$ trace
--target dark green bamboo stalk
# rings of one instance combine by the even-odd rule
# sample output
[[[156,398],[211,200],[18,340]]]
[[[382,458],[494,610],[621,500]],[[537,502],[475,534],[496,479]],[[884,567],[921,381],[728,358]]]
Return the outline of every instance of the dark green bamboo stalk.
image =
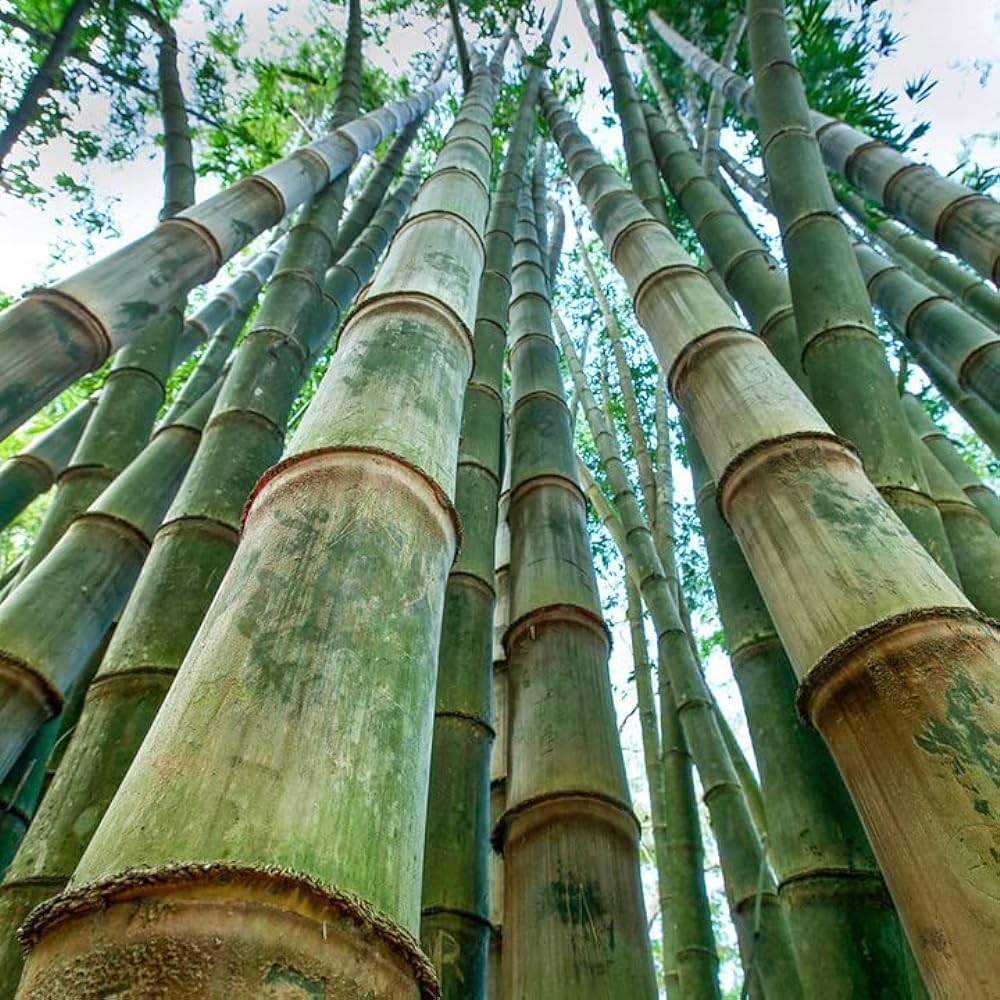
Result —
[[[542,265],[550,286],[553,277],[548,268],[548,257],[547,250],[549,243],[547,218],[546,187],[547,139],[543,136],[538,136],[535,146],[532,170],[531,193],[539,246],[543,253]]]
[[[910,531],[955,580],[957,575],[940,515],[928,493],[926,482],[873,319],[867,293],[856,262],[849,235],[838,214],[812,126],[802,83],[786,33],[782,0],[748,0],[749,46],[755,77],[756,106],[772,205],[779,221],[802,352],[802,366],[809,379],[812,400],[834,430],[858,448],[869,477]]]
[[[553,224],[547,250],[545,264],[547,276],[549,281],[550,291],[554,286],[562,253],[565,236],[565,215],[559,203],[549,198],[547,204],[553,219]]]
[[[246,506],[241,544],[165,703],[63,895],[34,911],[25,939],[30,946],[22,993],[43,995],[71,964],[77,982],[106,982],[109,956],[135,955],[134,899],[144,912],[142,961],[113,961],[125,992],[148,989],[213,997],[335,988],[345,1000],[371,995],[437,997],[436,973],[411,936],[419,924],[421,866],[438,641],[447,575],[458,541],[452,503],[464,387],[472,367],[472,334],[487,209],[494,82],[485,67],[477,73],[432,174],[394,240],[365,301],[345,326],[337,352],[281,463],[262,476]],[[219,920],[235,898],[247,919]],[[226,788],[227,822],[219,823],[219,787]],[[185,924],[178,936],[167,929],[178,913]],[[165,777],[166,761],[189,762]],[[169,959],[179,947],[192,961]],[[178,809],[190,818],[178,830]]]
[[[989,732],[1000,728],[1000,692],[993,689],[1000,652],[1000,631],[975,610],[873,489],[854,451],[832,432],[759,340],[742,328],[666,229],[650,216],[550,94],[543,90],[543,104],[564,157],[615,265],[636,297],[636,312],[671,383],[673,397],[688,418],[717,482],[720,508],[737,535],[800,681],[799,708],[821,731],[857,805],[925,976],[945,995],[974,995],[992,983],[989,928],[1000,925],[1000,903],[985,841],[963,839],[969,824],[1000,837],[997,818],[977,808],[992,787],[990,750],[967,738],[969,722]],[[951,768],[952,747],[960,747],[960,772]],[[952,852],[956,837],[962,839],[965,861]],[[948,942],[944,951],[930,947],[931,940]],[[969,871],[976,871],[979,887],[968,882]],[[924,891],[930,877],[937,892]]]
[[[421,942],[437,968],[445,1000],[480,1000],[485,997],[490,929],[489,912],[490,753],[494,735],[491,716],[495,541],[503,461],[503,370],[517,206],[526,174],[542,66],[531,65],[524,81],[523,92],[492,202],[484,244],[486,261],[480,285],[474,334],[475,364],[465,393],[454,502],[463,527],[463,546],[448,576],[440,643],[424,860]],[[554,18],[542,46],[549,45]]]
[[[710,95],[705,118],[704,138],[701,150],[701,167],[705,174],[714,182],[718,183],[719,159],[719,143],[725,108],[725,97],[720,90],[713,89]],[[741,12],[734,15],[720,55],[721,65],[728,67],[732,66],[744,34],[747,22],[746,15]]]
[[[715,484],[692,434],[685,435],[703,533],[719,608],[760,771],[768,824],[768,848],[779,879],[778,892],[786,910],[807,996],[854,997],[906,997],[905,948],[901,932],[876,863],[849,796],[819,735],[798,719],[795,708],[796,681],[780,639],[735,538],[718,510]]]
[[[1000,411],[1000,337],[956,304],[911,277],[899,266],[886,259],[864,243],[854,243],[854,251],[872,301],[904,342],[918,340],[925,351],[935,356],[949,369],[958,385],[976,394],[996,410]]]
[[[45,432],[32,439],[25,449],[0,465],[0,529],[5,528],[38,496],[48,491],[65,468],[97,403],[96,397],[90,397]]]
[[[956,481],[914,431],[922,461],[934,499],[941,513],[959,572],[962,589],[977,608],[994,618],[1000,618],[1000,539],[983,514],[964,493]]]
[[[472,80],[469,52],[461,22],[460,10],[457,0],[447,0],[447,5],[452,27],[452,35],[454,42],[462,81],[465,92],[469,90]]]
[[[935,424],[919,401],[909,393],[905,393],[902,397],[904,411],[913,429],[921,438],[923,442],[954,479],[968,497],[982,512],[996,532],[1000,533],[1000,500],[992,489],[984,483],[962,457],[957,448],[944,432]]]
[[[667,574],[627,476],[614,435],[587,383],[570,339],[557,324],[563,351],[575,382],[623,524],[632,564],[657,633],[664,774],[670,859],[681,996],[718,997],[717,961],[702,873],[700,833],[690,774],[691,759],[697,767],[718,846],[727,893],[744,960],[749,966],[754,949],[754,910],[759,898],[763,918],[760,943],[764,989],[774,996],[799,996],[798,979],[785,924],[749,810],[720,731],[709,690],[695,658]]]
[[[75,33],[83,17],[93,5],[93,0],[74,0],[67,9],[46,53],[28,83],[16,107],[8,113],[6,125],[0,135],[0,168],[24,129],[29,126],[37,114],[40,101],[55,83],[63,61],[69,55]]]
[[[165,196],[159,219],[162,221],[186,209],[195,203],[196,174],[193,166],[193,155],[185,101],[178,70],[178,47],[176,34],[169,24],[161,22],[161,41],[158,52],[158,78],[160,111],[163,127],[164,164],[163,175]]]
[[[508,653],[510,744],[507,809],[494,835],[505,856],[503,983],[505,996],[552,1000],[587,995],[653,997],[656,993],[639,877],[638,826],[631,810],[607,672],[608,644],[586,531],[585,500],[576,478],[573,444],[551,324],[547,287],[530,198],[523,197],[518,227],[510,314],[512,393],[511,418],[511,624],[504,641]]]
[[[929,284],[935,283],[965,309],[995,332],[1000,326],[1000,295],[981,279],[892,219],[869,211],[862,197],[838,184],[833,191],[838,201],[860,225],[864,226],[888,251],[909,268],[912,276]]]
[[[411,97],[389,104],[337,128],[272,165],[161,224],[149,234],[48,289],[35,290],[0,316],[0,436],[8,433],[81,374],[100,365],[112,352],[135,339],[174,306],[180,296],[208,279],[241,248],[337,180],[363,154],[427,110],[447,89],[450,81],[442,78]]]
[[[663,754],[661,746],[661,728],[653,690],[652,676],[643,623],[643,611],[637,576],[623,524],[583,461],[577,456],[578,475],[593,510],[612,538],[626,566],[626,609],[632,647],[634,673],[646,778],[650,802],[650,816],[656,868],[661,930],[664,984],[668,997],[681,997],[675,908],[671,885],[680,873],[671,871],[671,866],[681,862],[671,857]],[[670,802],[677,823],[682,807],[675,799]],[[701,893],[707,907],[702,877]],[[686,772],[690,775],[690,763]],[[707,926],[711,928],[710,917]]]
[[[1000,281],[1000,206],[996,201],[935,172],[930,166],[914,163],[886,144],[873,139],[841,121],[803,106],[800,117],[810,136],[815,134],[826,168],[840,174],[912,229],[968,262],[978,273],[996,282]],[[740,113],[752,118],[761,114],[761,81],[755,68],[754,86],[708,57],[667,25],[659,15],[652,11],[648,18],[654,30],[678,56],[714,89],[720,89]],[[751,27],[754,18],[748,6]]]
[[[189,489],[187,499],[181,495],[165,517],[94,683],[76,731],[55,779],[0,890],[0,943],[13,941],[13,932],[32,907],[63,890],[148,730],[190,646],[236,549],[238,517],[246,499],[226,485],[210,510],[204,506],[210,483],[201,490]],[[410,203],[418,179],[411,175],[389,198],[351,250],[328,273],[325,285],[328,330],[333,328],[372,273],[376,263]],[[0,955],[0,998],[5,998],[20,976],[20,953],[9,948]],[[218,453],[247,446],[252,422],[241,429],[234,413],[224,424],[231,437],[217,440]],[[245,461],[253,461],[256,453],[250,449]]]
[[[665,182],[690,221],[711,262],[715,265],[725,285],[745,311],[751,325],[803,391],[808,392],[808,381],[802,369],[799,339],[787,276],[752,229],[747,225],[722,192],[704,173],[683,135],[670,126],[665,118],[646,105],[646,118],[652,145]]]

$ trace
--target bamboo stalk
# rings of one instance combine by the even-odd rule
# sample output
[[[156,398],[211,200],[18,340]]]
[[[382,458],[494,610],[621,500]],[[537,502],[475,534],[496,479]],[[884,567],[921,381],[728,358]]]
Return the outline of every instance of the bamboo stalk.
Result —
[[[706,112],[704,139],[701,150],[701,166],[706,176],[717,182],[719,168],[719,156],[718,149],[725,108],[725,98],[720,90],[712,89]],[[724,42],[720,58],[722,66],[731,67],[734,61],[747,24],[746,15],[741,12],[734,15]]]
[[[916,397],[906,393],[902,397],[904,411],[912,428],[962,489],[970,500],[979,508],[996,532],[1000,534],[1000,500],[992,489],[984,483],[962,457],[957,448],[944,432],[934,423]]]
[[[1000,281],[1000,206],[993,200],[939,174],[928,165],[915,163],[885,144],[828,115],[808,109],[807,129],[811,136],[814,132],[827,169],[842,175],[890,213],[923,236],[968,262],[978,273],[995,282]],[[759,95],[748,82],[709,58],[666,24],[658,14],[650,11],[649,22],[658,36],[713,89],[720,89],[738,111],[751,118],[757,116]],[[755,72],[756,90],[762,82]]]
[[[1000,410],[1000,337],[956,304],[911,277],[899,266],[887,260],[865,244],[854,243],[854,251],[872,301],[904,342],[918,340],[925,351],[937,357],[949,370],[959,386],[975,393],[995,410]]]
[[[452,503],[463,390],[472,366],[471,340],[487,211],[493,81],[482,67],[406,224],[398,232],[364,302],[344,327],[337,352],[281,463],[262,476],[246,505],[241,543],[172,689],[78,867],[67,892],[35,911],[23,936],[30,949],[21,990],[26,997],[46,993],[70,963],[77,981],[104,982],[109,955],[135,954],[135,904],[144,910],[142,962],[120,962],[125,990],[153,988],[212,997],[250,995],[334,980],[344,1000],[377,994],[429,1000],[439,995],[435,972],[412,936],[419,923],[421,864],[438,637],[448,570],[458,543]],[[180,753],[192,765],[164,780],[163,764]],[[246,919],[219,919],[235,898]],[[218,823],[221,786],[232,819]],[[192,956],[191,963],[166,958],[179,946]],[[179,939],[170,931],[178,915],[185,926]],[[189,819],[178,831],[175,819],[180,807]],[[249,948],[260,958],[243,962]]]
[[[441,632],[424,856],[421,943],[436,965],[445,1000],[476,1000],[485,996],[490,929],[489,912],[490,753],[494,735],[491,716],[496,521],[503,468],[503,363],[511,289],[510,281],[518,200],[525,180],[542,66],[530,65],[490,210],[484,242],[485,266],[479,288],[473,341],[475,360],[463,403],[462,430],[456,473],[455,504],[463,529],[463,546],[448,576]],[[541,46],[548,46],[555,22],[553,18]]]
[[[89,397],[44,433],[37,436],[20,452],[0,465],[0,529],[5,528],[38,496],[48,491],[66,466],[97,403],[96,397]]]
[[[912,276],[927,283],[936,283],[944,293],[953,296],[960,305],[995,332],[1000,328],[1000,295],[981,279],[892,219],[868,211],[864,201],[859,195],[839,185],[834,188],[834,194],[841,206],[876,239],[911,270]]]
[[[190,646],[235,552],[240,512],[247,497],[227,488],[210,511],[193,490],[188,501],[181,497],[168,512],[122,616],[57,775],[0,890],[0,951],[0,998],[12,991],[21,974],[22,955],[12,944],[16,928],[34,905],[63,891],[144,738]],[[346,256],[328,272],[325,288],[329,331],[355,298],[409,206],[417,179],[413,175],[396,189]],[[248,438],[232,417],[222,425],[230,429],[228,441],[219,439],[219,454],[246,446]]]
[[[36,290],[0,315],[0,431],[3,436],[78,377],[142,333],[190,289],[208,280],[237,251],[342,176],[359,157],[424,112],[448,89],[449,81],[442,78],[410,98],[390,103],[340,127],[268,167],[164,222],[150,233],[50,288]]]
[[[515,250],[510,313],[511,357],[511,624],[505,637],[508,660],[510,745],[507,808],[493,836],[505,855],[503,994],[556,1000],[584,995],[652,997],[656,994],[639,877],[638,825],[631,810],[607,672],[608,642],[586,533],[584,496],[576,480],[573,446],[555,343],[552,338],[547,287],[530,198],[522,198]]]
[[[969,721],[989,732],[1000,726],[993,681],[1000,645],[996,627],[980,617],[876,493],[853,451],[837,439],[758,339],[744,331],[663,226],[651,219],[550,93],[543,91],[543,104],[554,135],[615,265],[637,299],[637,314],[670,378],[672,395],[689,420],[716,482],[722,511],[738,537],[800,681],[799,708],[821,731],[854,798],[926,978],[941,995],[971,995],[992,983],[990,941],[1000,917],[986,844],[998,825],[975,807],[991,784],[988,751],[966,739]],[[971,842],[960,833],[971,825],[988,838]],[[964,783],[957,781],[948,761],[960,759]],[[962,839],[962,860],[953,852],[954,837]],[[930,940],[948,943],[945,951],[929,947]],[[938,890],[931,896],[924,890],[930,878]],[[973,869],[982,891],[967,880]]]

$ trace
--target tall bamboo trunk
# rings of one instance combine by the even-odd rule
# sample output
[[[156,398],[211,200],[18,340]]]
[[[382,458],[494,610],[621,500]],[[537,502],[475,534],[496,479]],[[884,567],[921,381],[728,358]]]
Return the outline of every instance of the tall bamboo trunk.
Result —
[[[822,733],[855,801],[926,978],[941,995],[970,995],[992,988],[990,942],[1000,927],[1000,907],[987,844],[1000,833],[997,819],[979,808],[994,795],[991,751],[969,736],[969,724],[989,733],[1000,727],[1000,700],[994,681],[1000,641],[996,626],[978,615],[870,485],[853,450],[835,436],[757,338],[744,330],[663,226],[651,218],[549,93],[542,93],[546,112],[565,159],[620,273],[637,299],[637,315],[670,379],[672,395],[690,422],[718,488],[720,507],[740,542],[800,681],[799,707]],[[802,594],[811,595],[812,605],[803,613]]]
[[[474,336],[475,364],[465,392],[454,501],[463,527],[463,545],[448,578],[440,642],[423,877],[421,942],[438,971],[444,1000],[481,1000],[485,997],[490,930],[489,913],[490,753],[494,735],[491,716],[495,538],[503,461],[503,370],[517,206],[525,175],[542,67],[530,66],[492,204],[484,243],[486,263],[479,288]]]
[[[805,128],[817,138],[826,168],[840,174],[893,215],[922,235],[967,261],[978,273],[996,282],[1000,281],[1000,204],[938,173],[927,165],[914,163],[891,147],[830,116],[806,108]],[[754,73],[756,87],[706,56],[666,24],[658,14],[651,12],[648,19],[654,30],[678,56],[714,89],[720,89],[739,112],[751,118],[758,117],[761,79]],[[754,18],[748,6],[751,30]]]
[[[919,280],[926,274],[929,283],[936,283],[965,309],[994,331],[1000,330],[1000,295],[981,279],[892,219],[879,216],[868,211],[864,201],[859,195],[839,185],[833,190],[838,202],[887,249],[911,270],[911,274]]]
[[[959,386],[976,394],[995,410],[1000,411],[1000,337],[957,305],[911,277],[902,269],[861,242],[854,245],[856,258],[873,302],[904,342],[918,341],[925,352],[932,354],[946,366]]]
[[[984,514],[994,531],[1000,533],[1000,500],[992,489],[984,483],[962,457],[957,448],[944,432],[933,422],[919,401],[907,392],[902,398],[904,411],[913,429],[963,490],[968,497]]]
[[[443,78],[411,97],[388,104],[338,128],[287,157],[160,224],[152,232],[50,288],[35,290],[0,316],[0,435],[5,435],[83,373],[100,365],[109,355],[142,334],[192,288],[210,279],[237,251],[341,177],[361,155],[422,114],[446,91],[449,81]]]
[[[32,907],[64,889],[142,742],[184,658],[233,556],[238,535],[234,529],[247,496],[212,480],[200,492],[187,485],[165,518],[105,657],[57,775],[0,890],[0,977],[0,999],[7,1000],[21,973],[21,956],[13,944],[14,931]],[[345,312],[373,268],[410,203],[417,179],[412,176],[390,197],[348,254],[328,274],[326,284],[328,327]],[[248,439],[234,415],[222,424],[231,436],[228,441],[219,438],[218,454],[246,446]],[[217,503],[207,515],[200,499],[215,482]]]
[[[397,234],[366,298],[342,332],[340,347],[282,461],[261,478],[246,506],[241,544],[170,693],[63,896],[34,911],[24,935],[30,949],[21,992],[45,996],[72,975],[76,996],[98,981],[105,989],[111,955],[120,990],[152,989],[211,998],[334,988],[346,999],[374,995],[433,998],[438,995],[435,972],[416,944],[438,637],[447,578],[459,532],[451,504],[464,387],[472,367],[472,334],[487,212],[493,84],[485,69],[477,76],[408,221]],[[142,961],[123,961],[136,950],[135,907],[143,911]],[[165,780],[163,767],[169,760],[189,762]],[[177,829],[178,809],[190,819]]]
[[[93,4],[93,0],[73,0],[64,13],[62,20],[51,41],[48,51],[30,79],[18,104],[7,116],[7,122],[0,136],[0,168],[4,163],[21,134],[37,115],[40,101],[55,84],[63,61],[70,52],[74,36],[81,20]]]
[[[97,402],[96,397],[89,397],[47,431],[37,436],[20,452],[0,465],[0,530],[6,527],[37,497],[50,489],[69,462]]]
[[[940,515],[930,496],[891,372],[875,328],[868,296],[851,245],[851,239],[837,211],[810,119],[803,86],[785,30],[782,0],[749,0],[749,47],[755,75],[756,107],[772,206],[779,221],[802,352],[802,365],[809,379],[812,400],[834,430],[857,448],[869,477],[898,516],[953,579],[959,579]]]
[[[705,174],[715,183],[719,183],[719,145],[725,110],[725,97],[718,89],[712,89],[706,111],[704,137],[701,151],[701,167]],[[748,23],[745,14],[740,12],[734,15],[721,52],[721,65],[728,67],[732,66]]]
[[[150,540],[187,469],[215,394],[207,396],[177,422],[164,428],[144,451],[83,515],[77,518],[62,539],[0,606],[0,777],[5,776],[28,741],[47,719],[59,713],[68,693],[127,598],[150,545]]]
[[[561,342],[582,401],[622,521],[634,571],[657,633],[665,797],[669,806],[667,830],[680,992],[682,996],[718,997],[718,966],[704,884],[700,830],[690,768],[692,759],[698,771],[719,851],[727,895],[748,975],[762,977],[766,996],[800,996],[800,987],[786,927],[750,812],[721,734],[713,702],[688,639],[672,587],[632,490],[613,434],[588,386],[571,341],[560,330]],[[761,905],[759,925],[754,913],[759,900]]]
[[[512,392],[511,417],[511,624],[504,639],[508,657],[510,741],[507,808],[494,835],[505,856],[503,991],[506,996],[552,1000],[589,995],[652,997],[656,994],[639,877],[638,827],[630,805],[607,672],[608,642],[586,533],[585,500],[576,479],[573,447],[556,348],[552,338],[547,287],[530,200],[523,198],[518,228],[510,312]]]

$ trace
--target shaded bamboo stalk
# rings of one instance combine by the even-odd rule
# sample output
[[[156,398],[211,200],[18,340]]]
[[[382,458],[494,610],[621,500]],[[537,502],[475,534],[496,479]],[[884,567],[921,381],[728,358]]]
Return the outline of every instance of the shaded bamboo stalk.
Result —
[[[5,776],[28,741],[47,719],[59,713],[68,693],[127,598],[150,544],[150,540],[187,469],[215,394],[209,394],[177,422],[162,429],[142,453],[82,516],[78,517],[45,558],[0,605],[0,777]]]
[[[488,204],[493,82],[485,68],[476,75],[440,155],[362,304],[345,326],[337,352],[281,463],[262,476],[246,505],[241,544],[169,695],[63,895],[35,910],[23,938],[31,945],[21,990],[26,997],[47,992],[70,964],[78,981],[105,981],[109,955],[135,954],[135,905],[145,911],[142,962],[115,962],[125,991],[162,987],[212,998],[335,983],[344,1000],[375,994],[433,999],[439,993],[434,970],[412,936],[419,924],[421,868],[438,641],[447,575],[458,544],[453,495],[463,392],[472,367],[472,334]],[[180,753],[191,764],[164,781],[163,763]],[[248,920],[219,920],[235,898]],[[231,821],[217,822],[222,786]],[[179,948],[193,957],[189,963],[165,959]],[[179,938],[169,930],[177,914],[185,923]],[[180,804],[189,819],[178,832],[175,819]],[[242,962],[247,947],[260,961]],[[330,752],[313,753],[319,738]]]
[[[719,162],[719,144],[725,109],[725,97],[721,91],[713,88],[710,94],[705,117],[704,139],[701,150],[701,168],[712,181],[718,182]],[[739,12],[734,15],[720,55],[721,64],[726,67],[731,67],[734,62],[747,25],[745,13]]]
[[[1000,337],[952,301],[914,279],[899,266],[883,257],[870,247],[860,242],[854,244],[855,255],[872,301],[904,342],[919,341],[924,351],[933,355],[948,369],[959,386],[978,395],[984,402],[1000,412]]]
[[[342,176],[360,156],[427,110],[448,89],[449,81],[442,78],[410,98],[390,103],[342,126],[228,189],[163,222],[150,233],[74,275],[46,289],[38,289],[0,315],[0,435],[6,434],[71,382],[148,329],[190,289],[206,281],[240,249]]]
[[[908,528],[955,581],[958,577],[941,517],[931,497],[899,399],[897,387],[875,327],[868,294],[851,246],[851,239],[837,211],[817,141],[811,130],[810,114],[785,27],[782,0],[748,0],[748,38],[754,74],[758,127],[773,209],[780,226],[802,353],[802,365],[809,379],[812,400],[835,432],[857,447],[869,478]]]
[[[525,181],[542,65],[530,65],[491,207],[484,240],[485,265],[479,288],[474,335],[474,366],[465,392],[455,489],[455,506],[463,527],[463,545],[448,578],[441,632],[429,787],[422,898],[421,943],[438,970],[444,1000],[479,1000],[485,996],[490,929],[489,912],[490,755],[494,734],[491,717],[496,522],[503,467],[503,368],[518,199]],[[555,19],[541,45],[547,48]]]
[[[111,642],[57,774],[0,891],[0,999],[11,993],[21,973],[21,955],[14,942],[14,932],[32,907],[64,889],[149,728],[183,660],[234,554],[239,517],[246,498],[227,487],[209,510],[196,490],[178,499],[165,518]],[[328,274],[325,285],[329,330],[357,297],[408,206],[418,180],[412,175],[398,187],[354,246]],[[220,453],[243,446],[248,439],[233,416],[222,425],[229,428],[230,438],[218,441]],[[212,484],[206,483],[203,498]]]
[[[8,113],[6,125],[0,135],[0,169],[21,134],[37,116],[41,100],[55,84],[63,61],[70,53],[74,36],[81,20],[93,4],[93,0],[73,0],[65,12],[61,21],[41,62],[29,80],[17,106]]]
[[[573,345],[562,327],[557,324],[561,345],[577,387],[623,526],[631,565],[656,628],[660,685],[661,740],[664,768],[668,847],[680,992],[682,996],[718,997],[718,963],[704,883],[700,829],[690,770],[692,760],[698,771],[719,851],[727,894],[743,957],[749,968],[754,947],[754,909],[759,897],[762,906],[761,957],[766,963],[764,988],[777,995],[796,996],[800,989],[783,919],[768,872],[760,885],[764,861],[756,830],[719,728],[711,696],[694,654],[674,596],[676,592],[659,557],[651,531],[640,510],[623,465],[615,436],[588,386]]]
[[[493,836],[504,855],[503,995],[551,1000],[589,995],[653,997],[656,993],[639,876],[638,826],[631,809],[607,671],[608,644],[586,531],[585,499],[576,479],[574,449],[551,324],[547,287],[530,198],[524,197],[518,226],[510,312],[511,360],[511,489],[509,518],[511,545],[511,623],[506,635],[510,755],[505,812]]]
[[[984,483],[963,458],[957,448],[944,431],[935,424],[917,398],[905,392],[902,397],[903,407],[912,428],[962,489],[970,500],[979,508],[996,532],[1000,533],[1000,500],[992,489]]]
[[[989,751],[965,739],[970,721],[990,732],[1000,726],[994,681],[1000,641],[996,626],[981,617],[917,542],[868,481],[854,451],[838,440],[757,337],[744,330],[665,228],[651,218],[550,94],[543,91],[543,105],[565,159],[617,268],[637,299],[637,315],[669,377],[672,395],[689,420],[716,482],[721,509],[740,542],[800,681],[799,709],[821,730],[856,803],[925,976],[942,995],[963,995],[986,989],[993,978],[988,944],[1000,922],[986,840],[966,843],[968,855],[961,861],[948,848],[968,825],[1000,835],[996,818],[976,809],[993,787]],[[961,747],[962,783],[948,765],[954,746]],[[929,877],[938,888],[932,897],[924,891]],[[967,881],[974,869],[985,891]],[[812,595],[812,606],[803,608],[801,594]],[[947,942],[947,951],[929,946],[931,941]]]
[[[935,283],[965,309],[995,332],[1000,328],[1000,295],[984,281],[926,242],[895,220],[868,210],[862,197],[838,184],[833,191],[840,205],[896,258],[910,269],[912,276],[927,283]]]
[[[969,263],[979,274],[996,282],[1000,280],[1000,204],[938,173],[928,165],[915,163],[885,144],[828,115],[807,109],[806,128],[818,141],[826,168],[843,176],[892,215],[923,236]],[[721,90],[738,112],[751,118],[759,116],[760,80],[755,72],[755,87],[739,76],[715,62],[667,25],[659,15],[650,11],[649,22],[661,39],[712,88]],[[752,29],[754,18],[747,8]]]
[[[22,451],[4,462],[0,469],[0,530],[6,527],[37,497],[49,490],[68,463],[98,400],[92,395],[45,432],[34,437]]]

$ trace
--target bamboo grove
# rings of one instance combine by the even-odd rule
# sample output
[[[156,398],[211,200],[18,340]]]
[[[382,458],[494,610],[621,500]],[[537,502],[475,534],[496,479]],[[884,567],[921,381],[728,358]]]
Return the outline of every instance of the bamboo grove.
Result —
[[[994,997],[1000,977],[1000,339],[1000,209],[982,172],[942,174],[922,160],[865,73],[892,49],[890,30],[864,6],[855,23],[813,0],[700,3],[570,0],[553,4],[325,4],[285,64],[241,55],[248,29],[211,2],[197,9],[221,20],[207,43],[189,38],[196,3],[13,5],[0,24],[21,79],[0,139],[6,197],[54,198],[42,175],[50,143],[69,142],[79,163],[110,155],[73,117],[96,99],[121,151],[149,142],[128,109],[152,110],[163,188],[134,239],[30,289],[0,316],[0,999],[297,997],[486,1000]],[[383,42],[426,32],[405,75],[387,73]]]

